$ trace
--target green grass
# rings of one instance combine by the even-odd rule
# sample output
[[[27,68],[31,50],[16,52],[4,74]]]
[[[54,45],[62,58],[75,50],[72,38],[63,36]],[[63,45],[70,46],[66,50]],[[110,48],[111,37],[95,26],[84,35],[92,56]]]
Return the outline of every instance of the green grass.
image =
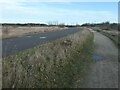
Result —
[[[3,68],[3,88],[10,87],[8,88],[14,87],[21,88],[19,87],[28,88],[54,88],[59,87],[63,88],[68,87],[73,87],[74,82],[78,79],[77,77],[79,74],[79,79],[81,79],[84,77],[84,73],[89,65],[92,61],[91,59],[93,48],[93,34],[90,32],[86,30],[83,30],[79,32],[68,36],[45,44],[39,45],[33,48],[19,52],[16,52],[16,54],[3,58],[2,62]]]

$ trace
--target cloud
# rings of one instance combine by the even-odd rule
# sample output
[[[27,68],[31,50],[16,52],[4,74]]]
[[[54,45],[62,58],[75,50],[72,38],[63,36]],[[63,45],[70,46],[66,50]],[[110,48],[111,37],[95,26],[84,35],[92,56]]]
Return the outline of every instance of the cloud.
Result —
[[[66,23],[73,22],[92,22],[93,20],[98,21],[117,21],[117,15],[116,15],[113,13],[109,11],[100,11],[88,10],[90,11],[86,10],[78,10],[65,8],[55,7],[54,6],[52,7],[48,5],[45,3],[39,2],[39,7],[27,6],[27,4],[28,4],[26,0],[20,0],[22,1],[15,0],[11,0],[10,4],[8,0],[6,1],[7,0],[2,0],[1,4],[2,10],[2,22],[11,21],[16,21],[31,22],[35,21],[37,22],[39,21],[44,22],[57,20],[61,22],[68,22]],[[38,0],[34,0],[34,1],[36,1]],[[33,0],[29,0],[32,1],[33,1]],[[32,2],[28,2],[30,3]],[[33,2],[32,4],[34,4]]]

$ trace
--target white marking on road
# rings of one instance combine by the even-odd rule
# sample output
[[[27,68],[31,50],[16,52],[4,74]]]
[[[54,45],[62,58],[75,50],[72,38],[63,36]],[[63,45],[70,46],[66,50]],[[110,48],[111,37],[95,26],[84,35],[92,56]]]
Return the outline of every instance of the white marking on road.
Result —
[[[40,37],[40,39],[43,39],[48,37]]]

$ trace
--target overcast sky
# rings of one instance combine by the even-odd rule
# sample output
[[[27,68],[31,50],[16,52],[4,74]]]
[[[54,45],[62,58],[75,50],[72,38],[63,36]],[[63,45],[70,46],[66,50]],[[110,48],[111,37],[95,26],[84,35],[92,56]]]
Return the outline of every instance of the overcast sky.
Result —
[[[0,1],[1,14],[1,18],[0,22],[3,23],[39,23],[47,23],[51,21],[58,21],[59,23],[74,24],[79,23],[77,24],[90,23],[103,22],[107,21],[114,22],[118,22],[118,3],[116,2],[47,2],[31,1],[29,2],[25,0],[11,0],[11,2],[4,0],[1,3]]]

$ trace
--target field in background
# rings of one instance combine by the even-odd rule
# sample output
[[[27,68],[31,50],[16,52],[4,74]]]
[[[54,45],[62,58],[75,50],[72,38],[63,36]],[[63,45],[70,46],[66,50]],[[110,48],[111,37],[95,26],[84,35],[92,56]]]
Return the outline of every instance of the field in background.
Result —
[[[90,28],[99,32],[110,38],[112,40],[113,40],[116,45],[119,46],[120,44],[119,40],[118,40],[120,36],[120,24],[116,23],[111,23],[107,21],[108,22],[96,23],[97,24],[93,23],[94,24],[87,23],[80,26]]]
[[[78,78],[81,79],[81,83],[82,82],[85,75],[85,72],[88,67],[92,61],[91,59],[93,48],[93,35],[90,31],[86,30],[81,30],[81,31],[71,35],[65,37],[45,44],[39,45],[33,48],[19,52],[13,55],[3,58],[2,62],[3,70],[3,88],[23,88],[21,87],[28,88],[37,88],[42,87],[46,88],[55,87],[73,87],[74,81],[78,81],[77,80],[77,75],[81,76],[79,77]]]
[[[92,27],[92,29],[97,31],[111,39],[118,47],[120,44],[119,40],[118,40],[120,36],[120,31],[116,29],[116,30],[109,29],[109,30],[102,29],[101,27]],[[116,28],[117,28],[117,27],[116,26]]]
[[[51,32],[49,31],[63,30],[67,28],[68,27],[64,27],[52,26],[22,26],[8,25],[4,25],[0,28],[2,35],[1,33],[0,37],[5,38],[15,37],[25,35],[30,35],[38,33]]]
[[[118,39],[120,36],[119,37],[120,33],[112,31],[104,31],[106,30],[99,32],[106,36],[110,38],[117,46],[120,46],[120,43]]]

